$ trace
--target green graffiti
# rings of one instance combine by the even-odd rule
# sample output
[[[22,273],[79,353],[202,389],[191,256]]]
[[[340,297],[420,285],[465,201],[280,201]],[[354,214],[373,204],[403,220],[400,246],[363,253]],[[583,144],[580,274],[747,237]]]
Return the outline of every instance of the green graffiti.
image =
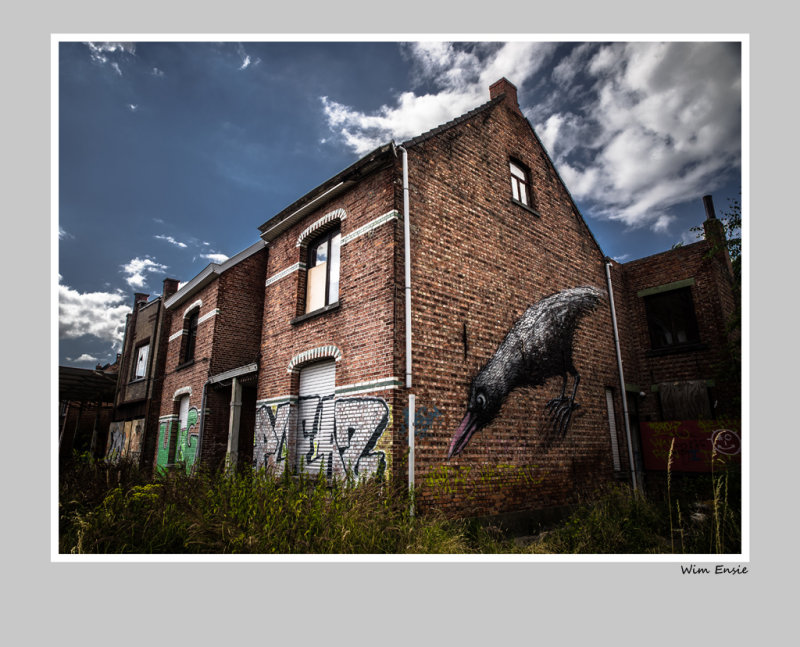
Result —
[[[479,467],[472,466],[456,467],[442,465],[428,472],[422,480],[422,487],[436,497],[440,497],[457,493],[469,500],[475,499],[476,484],[487,486],[504,484],[529,487],[534,487],[544,482],[544,476],[538,474],[538,465],[485,464]]]
[[[180,428],[178,419],[170,419],[162,421],[159,426],[158,449],[156,463],[156,469],[161,472],[165,471],[168,466],[175,465],[182,467],[188,475],[192,471],[196,458],[199,437],[198,410],[194,407],[188,410],[186,427]]]

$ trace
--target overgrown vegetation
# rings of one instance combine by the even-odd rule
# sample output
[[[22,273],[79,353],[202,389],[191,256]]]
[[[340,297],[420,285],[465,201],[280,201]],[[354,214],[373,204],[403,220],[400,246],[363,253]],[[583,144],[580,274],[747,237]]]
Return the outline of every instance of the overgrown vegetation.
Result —
[[[667,498],[660,493],[635,497],[627,487],[615,486],[596,492],[554,528],[523,540],[504,535],[499,529],[446,518],[432,510],[411,518],[407,493],[378,480],[328,483],[323,479],[291,477],[272,478],[246,471],[235,475],[201,474],[190,477],[177,471],[151,479],[128,463],[114,465],[78,456],[61,469],[59,511],[60,553],[224,554],[239,553],[262,554],[323,553],[327,554],[612,553],[739,553],[739,515],[735,479],[727,473],[671,485]]]

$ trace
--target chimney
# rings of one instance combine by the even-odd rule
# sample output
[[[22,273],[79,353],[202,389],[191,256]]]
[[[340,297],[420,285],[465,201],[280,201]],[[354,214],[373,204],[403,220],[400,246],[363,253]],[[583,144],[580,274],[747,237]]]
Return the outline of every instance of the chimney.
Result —
[[[162,298],[166,299],[176,293],[178,289],[179,281],[176,279],[166,278],[163,282]]]
[[[148,301],[149,294],[143,293],[134,293],[134,310],[135,310],[142,305]]]
[[[706,195],[702,198],[706,214],[706,219],[703,224],[704,231],[706,240],[710,242],[714,248],[725,246],[725,233],[723,223],[716,218],[712,195]]]
[[[520,114],[522,114],[518,104],[517,93],[517,88],[504,77],[494,83],[489,87],[490,99],[494,99],[502,95],[504,98],[503,103],[513,110]]]

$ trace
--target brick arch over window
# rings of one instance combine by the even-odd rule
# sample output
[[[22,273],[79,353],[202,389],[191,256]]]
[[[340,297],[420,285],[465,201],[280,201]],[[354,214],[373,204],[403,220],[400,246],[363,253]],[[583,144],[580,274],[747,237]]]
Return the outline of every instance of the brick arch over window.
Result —
[[[331,358],[338,362],[342,356],[340,349],[334,345],[327,345],[307,350],[294,356],[289,363],[287,370],[288,373],[299,373],[300,369],[305,364],[322,359]]]
[[[307,245],[310,240],[318,234],[322,233],[334,225],[339,223],[346,218],[346,213],[344,209],[339,208],[328,213],[318,220],[313,223],[302,232],[298,238],[296,245],[298,247],[303,247]]]

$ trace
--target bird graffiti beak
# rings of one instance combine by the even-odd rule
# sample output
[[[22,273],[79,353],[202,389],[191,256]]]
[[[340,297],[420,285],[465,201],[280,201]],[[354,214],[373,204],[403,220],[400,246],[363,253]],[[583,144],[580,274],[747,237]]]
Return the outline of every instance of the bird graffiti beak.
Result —
[[[451,442],[446,460],[448,460],[461,452],[477,429],[477,422],[474,415],[468,412],[455,432]]]

